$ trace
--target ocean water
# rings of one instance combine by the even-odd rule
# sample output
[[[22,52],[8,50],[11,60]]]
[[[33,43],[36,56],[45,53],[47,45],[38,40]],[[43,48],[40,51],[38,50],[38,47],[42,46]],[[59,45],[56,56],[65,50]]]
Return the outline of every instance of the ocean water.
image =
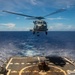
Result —
[[[35,35],[37,34],[33,35],[32,32],[24,31],[12,31],[14,32],[10,31],[0,31],[0,65],[3,61],[4,62],[10,58],[10,57],[15,56],[35,56],[40,55],[38,56],[42,55],[41,56],[45,55],[43,56],[50,55],[56,55],[70,57],[74,59],[75,59],[75,31],[49,31],[47,36],[46,34],[45,36],[45,33],[40,33],[40,36]]]

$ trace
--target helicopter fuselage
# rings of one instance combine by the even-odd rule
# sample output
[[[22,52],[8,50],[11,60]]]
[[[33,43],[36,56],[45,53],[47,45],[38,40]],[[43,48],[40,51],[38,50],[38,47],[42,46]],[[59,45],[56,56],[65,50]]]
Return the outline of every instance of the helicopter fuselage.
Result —
[[[33,33],[37,32],[44,31],[47,33],[47,29],[48,31],[47,27],[47,23],[43,20],[37,20],[32,22],[34,23]]]

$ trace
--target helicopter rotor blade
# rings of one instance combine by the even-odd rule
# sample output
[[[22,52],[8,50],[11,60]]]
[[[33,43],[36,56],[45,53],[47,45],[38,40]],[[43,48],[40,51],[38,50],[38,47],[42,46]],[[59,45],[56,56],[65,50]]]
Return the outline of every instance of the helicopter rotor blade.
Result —
[[[29,17],[25,19],[29,20],[35,20],[37,18]]]
[[[56,11],[44,16],[45,17],[56,14],[57,13],[62,12],[67,10],[65,9],[60,9]]]
[[[28,17],[35,18],[34,16],[31,16],[23,14],[12,12],[3,10],[2,12],[5,12],[17,15]]]
[[[22,16],[29,17],[29,19],[37,19],[42,20],[40,19],[45,19],[45,17],[55,14],[61,12],[65,11],[67,9],[60,9],[54,12],[44,16],[40,16],[36,17],[37,16],[31,16],[23,14],[12,12],[3,10],[2,12],[5,12],[13,14]]]

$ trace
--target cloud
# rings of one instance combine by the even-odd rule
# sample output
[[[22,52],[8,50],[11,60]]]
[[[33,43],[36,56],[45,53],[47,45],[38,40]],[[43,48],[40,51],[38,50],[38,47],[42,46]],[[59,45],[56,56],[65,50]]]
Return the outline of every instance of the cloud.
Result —
[[[14,11],[24,9],[29,9],[28,5],[27,0],[0,0],[0,9],[3,10],[13,10]]]
[[[50,27],[48,24],[48,30],[51,31],[75,31],[75,26],[73,25],[68,25],[61,23],[53,23],[55,24],[51,24]],[[31,27],[17,27],[16,24],[12,23],[5,23],[7,24],[3,23],[1,24],[0,25],[0,29],[2,26],[3,30],[12,31],[10,30],[15,31],[28,31],[33,28]],[[4,27],[5,27],[5,28],[4,29]]]
[[[23,26],[18,26],[14,23],[0,23],[0,31],[31,31],[29,30],[33,28],[30,26],[29,27]]]
[[[0,16],[3,16],[3,14],[0,14]]]
[[[5,23],[7,24],[3,23],[1,24],[0,25],[0,26],[4,26],[8,28],[13,28],[17,25],[16,24],[12,23]]]
[[[46,6],[47,4],[48,7],[59,8],[67,8],[74,7],[75,5],[75,0],[43,0],[43,4]]]
[[[75,0],[62,0],[60,1],[58,0],[57,4],[55,5],[60,4],[60,6],[63,6],[67,8],[73,7],[75,4]]]
[[[34,6],[35,5],[37,4],[36,0],[31,0],[31,2]]]
[[[16,17],[16,19],[20,19],[20,17]]]
[[[27,9],[31,9],[32,7],[32,5],[36,5],[41,7],[42,8],[47,7],[51,8],[49,7],[58,8],[67,8],[74,7],[75,5],[75,0],[0,0],[0,9],[3,10],[12,10],[15,11],[20,10],[24,9],[22,10]]]
[[[71,25],[66,25],[62,23],[55,23],[49,27],[49,30],[52,31],[75,31],[75,26]]]
[[[56,18],[46,18],[49,20],[61,20],[66,18],[58,17]]]
[[[31,28],[29,27],[16,27],[11,31],[30,31]]]

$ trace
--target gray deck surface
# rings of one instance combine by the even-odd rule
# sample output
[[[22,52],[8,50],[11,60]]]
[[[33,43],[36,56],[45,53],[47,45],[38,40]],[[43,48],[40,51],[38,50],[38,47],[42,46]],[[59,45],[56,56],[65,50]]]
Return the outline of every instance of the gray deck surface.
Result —
[[[9,60],[7,65],[6,68],[8,71],[7,75],[75,75],[75,66],[74,66],[71,64],[67,62],[66,63],[63,67],[59,66],[56,65],[51,62],[48,61],[48,65],[50,68],[51,69],[45,72],[40,71],[38,68],[39,58],[41,59],[39,60],[46,60],[46,58],[44,57],[12,57],[14,58],[10,58],[10,60]]]

